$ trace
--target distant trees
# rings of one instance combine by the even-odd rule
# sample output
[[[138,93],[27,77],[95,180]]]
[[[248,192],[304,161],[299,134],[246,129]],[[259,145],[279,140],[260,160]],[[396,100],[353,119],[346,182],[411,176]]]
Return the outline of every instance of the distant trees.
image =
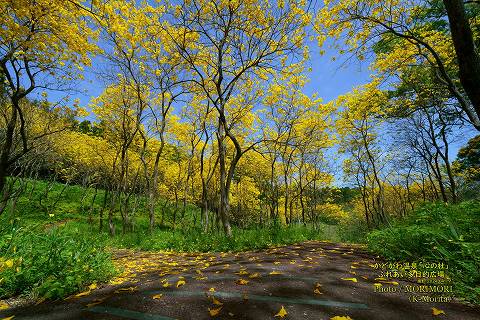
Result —
[[[239,90],[246,90],[255,82],[257,77],[268,79],[268,75],[275,70],[282,71],[285,67],[285,61],[295,53],[303,50],[304,27],[309,23],[309,16],[302,1],[293,1],[274,3],[263,1],[244,2],[240,1],[185,1],[172,8],[172,26],[167,28],[169,39],[175,46],[191,74],[191,85],[201,91],[218,115],[217,139],[219,160],[219,179],[220,194],[219,213],[225,233],[231,237],[231,229],[228,216],[230,191],[236,167],[241,157],[254,146],[243,145],[232,127],[235,121],[228,110]],[[231,161],[227,165],[227,139],[233,143],[234,151]],[[248,101],[251,97],[246,97],[239,107],[247,110],[252,108]]]
[[[343,97],[339,97],[335,102],[341,106],[339,127],[342,149],[348,157],[345,163],[347,178],[356,177],[355,181],[362,195],[363,210],[368,224],[375,220],[384,224],[388,215],[404,216],[422,202],[436,200],[447,202],[459,202],[459,178],[452,163],[451,146],[456,133],[468,129],[468,124],[480,131],[480,116],[476,101],[477,90],[471,90],[478,57],[478,33],[472,32],[471,27],[479,13],[476,4],[464,4],[460,1],[435,1],[353,1],[327,2],[325,7],[320,10],[315,22],[319,43],[322,47],[327,39],[335,39],[334,44],[340,51],[360,60],[370,59],[373,73],[372,82],[360,91],[356,89]],[[465,70],[468,58],[473,68]],[[369,91],[368,86],[376,88],[376,92]],[[379,139],[380,134],[388,139]]]
[[[480,136],[478,135],[469,140],[466,146],[463,147],[459,150],[458,155],[452,166],[455,173],[459,176],[460,180],[459,184],[461,192],[464,193],[467,198],[478,198],[480,187]]]
[[[7,85],[2,91],[2,125],[3,130],[0,145],[0,193],[4,189],[6,178],[12,165],[23,156],[35,148],[35,143],[43,137],[62,129],[62,125],[58,121],[54,127],[45,126],[42,130],[32,131],[27,127],[35,124],[27,123],[26,106],[33,106],[26,98],[37,89],[51,89],[62,90],[68,88],[74,79],[81,75],[82,66],[89,65],[90,61],[88,54],[96,51],[96,45],[93,41],[96,37],[95,31],[90,27],[86,13],[71,2],[65,1],[25,1],[3,1],[0,19],[0,80]],[[51,111],[45,114],[49,116],[63,112],[73,114],[73,109],[50,105]]]
[[[360,213],[371,227],[390,222],[390,216],[404,216],[424,201],[456,202],[462,199],[464,187],[476,184],[475,140],[462,150],[452,165],[451,144],[457,131],[480,127],[480,120],[473,85],[476,80],[464,64],[476,64],[478,33],[469,26],[478,13],[474,7],[453,2],[445,6],[438,0],[417,4],[409,1],[327,1],[314,20],[320,45],[332,38],[346,51],[361,60],[372,57],[373,81],[324,104],[316,94],[306,94],[308,50],[305,41],[311,21],[310,4],[304,1],[260,1],[186,0],[179,3],[157,3],[116,0],[92,3],[87,7],[75,1],[6,1],[0,33],[0,125],[0,170],[1,212],[9,202],[15,185],[23,191],[23,177],[45,177],[86,187],[82,199],[82,213],[88,213],[92,224],[97,211],[100,231],[107,220],[111,236],[120,222],[124,233],[134,231],[136,215],[145,214],[151,232],[159,225],[181,227],[190,203],[200,207],[199,215],[192,215],[194,225],[205,232],[222,229],[227,236],[232,236],[231,225],[282,223],[319,226],[319,222],[338,222]],[[37,89],[66,90],[73,86],[93,57],[101,61],[103,69],[96,72],[107,85],[89,106],[95,116],[89,121],[78,118],[85,114],[76,101],[49,102],[47,92],[37,101],[30,96]],[[333,184],[343,162],[344,182],[354,189],[336,189]],[[41,199],[41,207],[47,212],[52,204]],[[101,207],[94,206],[102,196]],[[466,14],[451,16],[459,10]]]
[[[387,95],[378,88],[378,82],[374,81],[363,88],[356,89],[349,94],[339,97],[336,103],[341,111],[337,125],[341,138],[341,151],[347,154],[348,158],[344,163],[344,169],[348,179],[353,181],[354,185],[360,190],[366,222],[370,225],[376,225],[387,222],[388,217],[385,208],[385,190],[386,178],[384,169],[386,165],[385,153],[382,149],[378,136],[382,127],[383,106],[387,103]]]
[[[273,198],[277,219],[280,214],[291,224],[299,213],[304,224],[317,212],[317,190],[330,183],[330,176],[324,172],[323,150],[332,146],[330,117],[331,109],[321,107],[318,98],[305,96],[301,91],[305,78],[299,77],[309,53],[303,43],[310,18],[308,5],[301,1],[274,2],[186,1],[182,5],[131,3],[118,0],[84,6],[74,1],[53,5],[48,22],[58,14],[69,27],[62,31],[54,22],[48,32],[60,34],[67,31],[73,36],[50,43],[59,52],[35,51],[36,56],[44,65],[38,67],[38,73],[59,84],[71,85],[76,77],[81,77],[82,65],[88,65],[91,53],[103,59],[108,68],[98,73],[107,84],[103,93],[92,100],[90,106],[96,118],[94,122],[86,121],[78,122],[71,108],[63,109],[62,119],[68,120],[66,125],[59,121],[44,123],[57,125],[60,130],[46,140],[51,150],[44,164],[57,180],[80,184],[92,191],[92,198],[103,196],[103,207],[98,209],[101,230],[106,212],[111,235],[115,234],[116,221],[120,216],[124,233],[134,228],[132,220],[140,202],[148,211],[150,230],[155,227],[159,196],[175,202],[174,219],[184,217],[187,202],[201,202],[202,212],[200,221],[204,230],[208,231],[211,211],[215,217],[215,227],[220,222],[225,233],[231,236],[230,219],[243,224],[248,218],[247,213],[262,222],[269,221],[262,211],[269,203],[261,195],[266,176],[263,168],[274,166],[269,182],[277,181]],[[295,109],[287,138],[282,131],[278,137],[260,134],[260,126],[268,126],[271,121],[281,122],[282,114],[274,112],[267,114],[261,107],[276,108],[280,100]],[[265,161],[266,150],[272,146],[282,152],[272,165]],[[274,76],[290,84],[273,92],[267,91]],[[45,10],[43,1],[31,6],[34,13]],[[28,21],[29,15],[13,5],[11,13],[22,15]],[[176,215],[181,202],[183,215]],[[47,115],[56,114],[52,105]],[[93,199],[88,212],[93,213]],[[54,165],[51,160],[56,157],[59,161]],[[49,59],[41,61],[43,53]]]

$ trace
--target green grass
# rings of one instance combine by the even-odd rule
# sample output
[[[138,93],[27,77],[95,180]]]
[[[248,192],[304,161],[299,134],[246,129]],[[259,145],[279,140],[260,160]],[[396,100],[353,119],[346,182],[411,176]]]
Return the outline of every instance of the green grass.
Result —
[[[0,250],[1,254],[0,267],[0,298],[23,294],[29,294],[34,297],[51,298],[60,298],[82,289],[87,285],[96,281],[105,281],[116,273],[110,255],[105,249],[102,241],[98,238],[82,232],[73,226],[53,227],[47,229],[43,226],[38,225],[31,227],[12,227],[9,232],[4,231],[0,236]]]
[[[436,204],[425,205],[416,211],[406,219],[394,222],[391,227],[371,232],[367,237],[368,247],[374,252],[391,260],[445,262],[449,265],[449,273],[452,278],[457,295],[471,302],[480,303],[480,202],[470,201],[456,205]]]
[[[90,211],[94,189],[85,190],[79,186],[65,186],[59,183],[49,183],[45,181],[28,180],[22,193],[14,207],[11,203],[0,218],[0,298],[16,295],[29,295],[34,298],[61,298],[80,290],[95,281],[106,281],[116,273],[111,259],[110,248],[132,248],[142,250],[169,250],[189,252],[230,251],[254,250],[282,244],[290,244],[312,239],[341,241],[338,235],[338,226],[322,224],[317,231],[299,224],[286,227],[275,225],[242,229],[233,227],[233,238],[228,238],[220,231],[202,232],[198,225],[200,212],[195,206],[187,205],[185,212],[178,211],[174,230],[173,217],[173,204],[161,203],[156,213],[156,221],[160,222],[162,218],[161,207],[165,207],[164,225],[155,229],[152,233],[148,233],[148,220],[142,209],[143,198],[139,198],[139,209],[133,218],[134,232],[122,233],[121,221],[118,212],[114,221],[117,232],[114,237],[109,237],[105,211],[103,231],[99,230],[99,212],[102,208],[103,191],[99,190],[94,202],[94,210]],[[48,190],[48,197],[44,197]]]
[[[274,245],[287,244],[291,244],[313,239],[322,240],[326,239],[324,230],[314,230],[308,227],[297,225],[286,227],[275,226],[252,229],[245,229],[233,228],[233,237],[229,238],[221,233],[203,233],[199,230],[184,232],[186,231],[157,230],[150,234],[145,231],[141,231],[111,238],[108,242],[110,246],[114,247],[129,248],[134,248],[142,250],[168,250],[188,252],[208,252],[215,251],[219,252],[255,250],[269,247]]]

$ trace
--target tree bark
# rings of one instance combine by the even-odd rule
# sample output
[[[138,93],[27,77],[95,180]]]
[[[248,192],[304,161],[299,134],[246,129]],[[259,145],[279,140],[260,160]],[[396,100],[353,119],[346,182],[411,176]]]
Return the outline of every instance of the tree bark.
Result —
[[[224,123],[220,116],[219,122],[218,139],[220,174],[220,195],[219,214],[223,227],[225,233],[228,237],[232,236],[231,228],[227,214],[228,212],[229,202],[226,183],[227,178],[226,175],[226,155],[225,134],[225,130]]]
[[[12,100],[12,108],[10,117],[10,121],[8,122],[5,134],[5,142],[3,143],[0,158],[0,194],[4,190],[6,182],[6,178],[8,173],[9,163],[11,150],[13,145],[13,138],[15,130],[17,119],[17,106],[14,104],[18,104],[18,101]]]
[[[456,53],[459,67],[459,73],[460,81],[467,95],[472,103],[478,118],[480,118],[480,57],[476,50],[472,32],[465,10],[464,4],[462,0],[443,0],[448,16],[452,38]]]

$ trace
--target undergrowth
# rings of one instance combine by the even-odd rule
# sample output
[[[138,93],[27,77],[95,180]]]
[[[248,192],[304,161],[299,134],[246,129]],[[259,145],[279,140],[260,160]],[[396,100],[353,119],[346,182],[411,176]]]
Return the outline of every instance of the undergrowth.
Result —
[[[448,274],[452,277],[454,289],[458,296],[472,302],[480,303],[480,203],[475,200],[454,205],[440,204],[442,203],[427,204],[418,209],[405,219],[393,222],[390,227],[368,233],[367,239],[368,247],[373,251],[391,260],[445,262],[448,266]]]

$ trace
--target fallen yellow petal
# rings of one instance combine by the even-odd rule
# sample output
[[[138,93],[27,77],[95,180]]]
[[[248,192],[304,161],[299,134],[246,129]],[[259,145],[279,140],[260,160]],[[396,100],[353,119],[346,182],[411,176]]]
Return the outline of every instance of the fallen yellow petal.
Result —
[[[341,278],[342,280],[347,281],[351,281],[356,283],[357,281],[357,279],[355,278]]]
[[[217,316],[220,312],[222,308],[223,307],[218,307],[220,308],[212,309],[208,308],[208,309],[210,316]]]
[[[139,290],[135,287],[129,287],[125,288],[120,288],[114,291],[114,293],[127,292],[133,292]]]
[[[282,305],[280,310],[279,311],[274,317],[278,317],[283,318],[287,315],[287,312],[283,305]]]
[[[383,284],[391,284],[396,286],[400,284],[399,283],[395,281],[382,281]]]
[[[245,285],[249,283],[249,281],[247,280],[242,279],[238,279],[237,281],[236,279],[236,284],[241,285]]]
[[[260,277],[260,274],[258,273],[254,273],[250,275],[249,278],[256,278]]]
[[[0,310],[4,310],[9,308],[10,307],[6,302],[2,301],[0,301]]]
[[[241,275],[245,275],[250,274],[245,270],[241,270],[235,274]]]
[[[98,299],[100,300],[95,300],[92,302],[86,305],[87,308],[89,308],[99,304],[103,302],[103,299]]]
[[[116,285],[118,285],[123,283],[126,281],[119,279],[114,279],[110,281],[109,284]]]
[[[439,316],[437,315],[444,314],[445,316],[445,312],[443,310],[435,308],[436,307],[432,307],[432,315],[435,316]]]
[[[156,299],[157,300],[162,298],[163,296],[164,295],[160,293],[160,294],[153,295],[152,298],[152,299]]]
[[[177,289],[178,288],[181,286],[185,285],[186,284],[185,280],[179,280],[176,285]]]
[[[329,319],[331,320],[354,320],[348,316],[335,316],[331,318]]]
[[[16,316],[13,315],[11,316],[0,319],[3,320],[10,320],[14,318]]]
[[[86,290],[88,291],[81,292],[75,295],[74,297],[78,298],[81,297],[88,295],[91,293],[90,290]]]
[[[273,275],[279,275],[283,273],[278,271],[277,271],[273,271],[268,274]]]
[[[213,296],[212,297],[212,303],[218,306],[220,306],[224,304],[218,300]]]

